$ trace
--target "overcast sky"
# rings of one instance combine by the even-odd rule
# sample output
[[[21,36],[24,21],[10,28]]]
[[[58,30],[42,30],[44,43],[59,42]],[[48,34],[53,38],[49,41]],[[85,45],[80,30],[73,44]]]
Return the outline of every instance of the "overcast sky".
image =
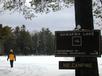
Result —
[[[69,30],[70,28],[70,30],[74,28],[75,24],[75,18],[74,7],[69,7],[71,8],[67,8],[60,10],[62,11],[55,12],[51,12],[47,14],[41,14],[31,20],[26,20],[23,15],[19,14],[21,13],[16,12],[12,14],[4,13],[6,14],[0,14],[0,24],[12,26],[13,27],[23,25],[23,24],[27,26],[25,27],[30,31],[37,31],[41,30],[42,27],[48,28],[52,31],[65,30]]]

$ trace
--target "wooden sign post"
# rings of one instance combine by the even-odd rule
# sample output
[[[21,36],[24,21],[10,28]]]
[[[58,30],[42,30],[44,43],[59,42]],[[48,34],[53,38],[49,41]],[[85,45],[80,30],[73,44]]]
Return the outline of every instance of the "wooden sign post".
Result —
[[[61,56],[65,57],[63,56],[70,57],[75,57],[75,61],[71,62],[60,61],[59,64],[59,69],[74,69],[76,70],[75,73],[76,76],[99,76],[97,60],[98,55],[99,56],[101,56],[100,47],[100,38],[101,34],[99,30],[94,30],[93,20],[92,9],[92,0],[75,0],[75,13],[76,27],[79,27],[80,25],[80,29],[71,31],[57,31],[55,32],[56,42],[56,52],[55,56]]]
[[[81,26],[81,29],[93,30],[94,28],[93,21],[92,6],[92,0],[75,0],[75,14],[76,26],[79,25]],[[91,62],[89,63],[95,62],[96,66],[93,67],[96,68],[91,70],[89,69],[76,69],[76,76],[99,76],[98,67],[97,61],[97,57],[77,57],[75,58],[76,62],[81,62],[79,61],[84,62]]]

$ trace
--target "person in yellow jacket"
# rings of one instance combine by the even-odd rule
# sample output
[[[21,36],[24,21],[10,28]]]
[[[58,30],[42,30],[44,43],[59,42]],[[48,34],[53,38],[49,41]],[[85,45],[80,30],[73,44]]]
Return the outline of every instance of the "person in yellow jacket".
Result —
[[[13,62],[16,61],[16,57],[12,49],[11,49],[8,55],[7,62],[9,58],[10,62],[10,65],[12,69],[13,67]]]

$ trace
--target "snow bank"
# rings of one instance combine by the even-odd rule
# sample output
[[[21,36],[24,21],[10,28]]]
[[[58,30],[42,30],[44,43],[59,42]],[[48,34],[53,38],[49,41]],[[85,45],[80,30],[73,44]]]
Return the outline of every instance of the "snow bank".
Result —
[[[14,68],[10,68],[9,61],[7,61],[7,57],[5,56],[0,56],[0,76],[75,76],[75,70],[59,70],[58,62],[61,61],[72,61],[75,59],[73,58],[66,57],[62,57],[46,56],[17,56],[17,59],[15,63],[14,61]],[[99,72],[100,76],[102,76],[102,58],[98,58],[99,70]]]

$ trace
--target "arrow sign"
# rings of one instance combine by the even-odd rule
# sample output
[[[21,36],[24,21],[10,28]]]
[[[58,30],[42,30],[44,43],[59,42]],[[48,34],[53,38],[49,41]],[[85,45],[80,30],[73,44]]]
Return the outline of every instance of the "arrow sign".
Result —
[[[98,65],[94,62],[81,62],[69,61],[59,61],[59,69],[94,69],[94,66]]]

